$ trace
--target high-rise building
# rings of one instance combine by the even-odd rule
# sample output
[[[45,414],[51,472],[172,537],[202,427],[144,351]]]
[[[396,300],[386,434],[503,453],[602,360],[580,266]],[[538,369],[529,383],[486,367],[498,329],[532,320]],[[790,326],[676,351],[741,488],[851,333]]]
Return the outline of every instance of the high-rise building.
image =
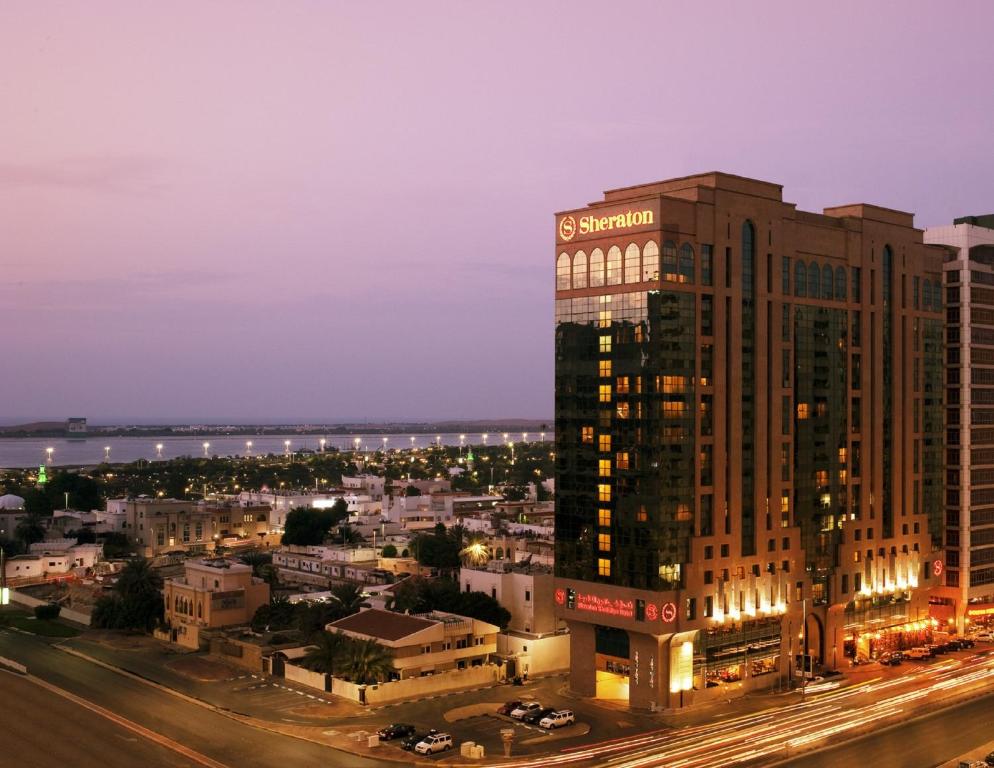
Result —
[[[950,249],[944,267],[947,332],[947,414],[946,577],[945,586],[936,591],[935,602],[945,604],[948,618],[954,620],[961,631],[969,624],[994,624],[994,215],[958,218],[953,225],[928,228],[924,236],[925,242],[945,245]]]
[[[571,633],[571,688],[583,695],[627,700],[635,708],[667,708],[781,683],[799,663],[833,667],[924,639],[928,624],[927,588],[938,582],[944,504],[942,250],[924,244],[910,214],[860,203],[807,213],[784,201],[780,185],[719,173],[706,174],[609,191],[600,202],[556,215],[556,604]]]

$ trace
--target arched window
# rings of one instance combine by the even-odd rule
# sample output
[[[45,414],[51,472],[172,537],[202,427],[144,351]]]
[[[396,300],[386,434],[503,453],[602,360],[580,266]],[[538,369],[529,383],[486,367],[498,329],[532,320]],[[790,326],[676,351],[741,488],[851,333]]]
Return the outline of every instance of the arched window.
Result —
[[[655,281],[659,279],[659,250],[657,244],[651,240],[644,245],[642,256],[642,267],[643,281]]]
[[[630,243],[625,250],[624,263],[624,283],[635,283],[639,282],[641,270],[640,259],[640,248],[634,243]]]
[[[175,612],[179,612],[179,596],[175,596],[174,605],[174,610]]]
[[[679,260],[679,281],[683,283],[693,283],[695,279],[695,270],[694,251],[692,247],[689,243],[685,243],[680,247]]]
[[[932,298],[931,282],[927,278],[923,283],[922,303],[923,309],[930,310]]]
[[[599,287],[604,285],[604,258],[603,253],[600,248],[595,248],[590,255],[589,271],[590,271],[589,283],[590,287]]]
[[[937,281],[933,283],[932,299],[934,311],[941,311],[942,307],[942,301],[941,286],[940,282]]]
[[[829,265],[825,265],[822,269],[822,281],[821,294],[823,299],[833,299],[833,268]]]
[[[572,282],[573,288],[583,288],[587,287],[587,257],[584,251],[579,251],[574,257],[573,261]]]
[[[569,290],[570,286],[570,259],[569,255],[565,253],[561,253],[558,258],[557,263],[557,290]]]
[[[607,285],[617,285],[622,283],[622,254],[620,248],[613,246],[609,250],[607,256]]]
[[[202,618],[202,603],[198,603],[197,608],[197,618],[200,619]]]
[[[806,286],[807,282],[806,277],[807,273],[806,266],[803,261],[798,260],[795,265],[795,273],[794,280],[795,296],[800,297],[806,297]]]
[[[808,271],[808,287],[809,297],[814,298],[820,298],[820,270],[817,264],[813,262],[809,264]]]
[[[499,560],[503,560],[504,556],[504,552],[502,547],[497,547],[495,551],[495,559]]]
[[[847,281],[845,267],[837,267],[835,271],[835,298],[843,301],[847,299]]]
[[[662,279],[668,281],[676,281],[678,276],[678,272],[677,253],[675,244],[671,241],[665,241],[663,245],[662,262]]]

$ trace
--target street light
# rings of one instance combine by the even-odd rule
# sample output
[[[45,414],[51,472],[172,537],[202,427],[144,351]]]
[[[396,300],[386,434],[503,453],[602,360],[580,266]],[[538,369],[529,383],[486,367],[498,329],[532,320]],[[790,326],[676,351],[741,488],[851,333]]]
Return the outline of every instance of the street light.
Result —
[[[487,444],[488,439],[489,435],[488,433],[484,433],[481,435],[484,446],[488,445]]]
[[[355,437],[357,438],[354,438],[353,442],[355,446],[355,451],[358,452],[360,447],[361,439],[360,437]]]
[[[545,432],[541,432],[540,435],[541,441],[544,442],[546,433]]]
[[[161,459],[162,458],[162,454],[163,444],[161,443],[157,443],[155,447],[157,452],[157,458]]]
[[[415,437],[413,436],[410,437],[411,448],[413,451],[415,444]]]
[[[285,454],[289,455],[291,443],[291,440],[287,439],[288,440],[284,440]]]
[[[246,441],[246,447],[247,455],[250,456],[252,451],[253,441],[249,440],[250,441]]]
[[[384,453],[387,449],[388,437],[383,437],[382,440]]]
[[[522,440],[523,442],[527,442],[528,438],[528,434],[527,432],[523,432],[522,435]]]
[[[208,453],[210,445],[210,443],[205,441],[203,444],[204,454],[206,458],[209,454]]]
[[[104,459],[105,461],[109,461],[110,457],[110,453],[111,447],[109,446],[105,446],[104,449],[105,454]]]
[[[321,438],[319,441],[321,454],[322,452],[323,454],[325,450],[326,440],[325,438]]]
[[[48,447],[44,450],[46,450],[47,456],[47,462],[51,464],[54,451],[54,447]]]

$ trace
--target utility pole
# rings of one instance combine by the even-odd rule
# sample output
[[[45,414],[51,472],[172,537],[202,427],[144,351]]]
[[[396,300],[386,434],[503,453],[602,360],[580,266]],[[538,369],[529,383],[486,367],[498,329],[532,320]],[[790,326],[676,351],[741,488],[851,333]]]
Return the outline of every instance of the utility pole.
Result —
[[[803,639],[802,652],[802,703],[805,697],[807,676],[809,662],[808,647],[808,636],[806,610],[806,598],[802,598],[802,635]]]

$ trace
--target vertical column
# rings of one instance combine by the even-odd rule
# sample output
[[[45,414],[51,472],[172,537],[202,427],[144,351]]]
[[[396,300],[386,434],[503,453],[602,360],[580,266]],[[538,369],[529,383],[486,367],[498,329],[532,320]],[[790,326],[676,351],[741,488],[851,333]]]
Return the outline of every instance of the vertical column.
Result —
[[[596,651],[594,626],[589,623],[567,620],[570,636],[570,688],[573,693],[586,697],[596,697],[596,678],[595,657]]]
[[[665,651],[667,647],[663,637],[629,631],[630,649],[629,703],[631,709],[644,710],[652,710],[674,705],[668,703],[669,677],[669,658]]]

